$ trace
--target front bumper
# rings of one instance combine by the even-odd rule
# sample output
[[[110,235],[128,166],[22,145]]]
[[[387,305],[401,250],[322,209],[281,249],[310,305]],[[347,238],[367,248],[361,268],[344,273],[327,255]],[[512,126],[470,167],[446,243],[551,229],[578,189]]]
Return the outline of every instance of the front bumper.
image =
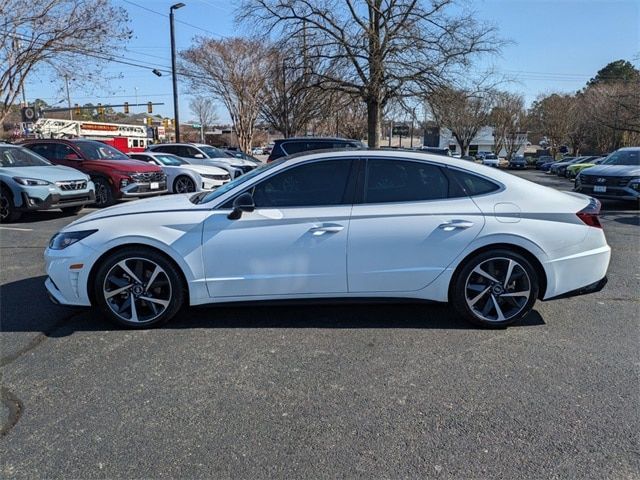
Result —
[[[227,183],[230,180],[218,180],[206,178],[202,177],[202,183],[201,188],[204,190],[212,190],[221,186]]]
[[[153,182],[145,183],[140,182],[130,183],[120,189],[121,196],[126,198],[143,197],[165,194],[168,190],[166,180],[161,182]],[[156,183],[157,183],[157,188],[152,188],[152,183],[154,187]]]
[[[85,245],[80,241],[62,250],[53,250],[47,248],[44,255],[46,266],[47,279],[45,285],[50,297],[54,303],[71,306],[90,306],[87,288],[89,274],[91,267],[99,255],[96,251]],[[73,268],[79,264],[83,264],[82,268]]]
[[[605,199],[615,200],[636,201],[640,200],[640,192],[629,187],[611,186],[606,186],[606,192],[594,192],[595,185],[587,185],[577,182],[574,191],[598,198]]]
[[[50,193],[46,197],[34,196],[26,191],[21,193],[21,197],[22,201],[20,206],[15,209],[21,211],[25,211],[44,210],[62,208],[81,206],[87,205],[95,202],[95,194],[94,190],[90,190],[83,192],[70,194]]]

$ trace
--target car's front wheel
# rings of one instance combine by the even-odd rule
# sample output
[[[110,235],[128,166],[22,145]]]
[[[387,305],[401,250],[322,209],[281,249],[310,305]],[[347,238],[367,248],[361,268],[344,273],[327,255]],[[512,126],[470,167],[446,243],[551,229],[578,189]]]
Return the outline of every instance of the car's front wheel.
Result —
[[[8,188],[2,187],[0,190],[0,223],[8,223],[17,221],[21,216],[21,212],[16,210],[15,206],[13,202],[12,194]]]
[[[98,177],[93,180],[95,187],[95,203],[98,208],[102,208],[110,206],[114,204],[115,200],[114,195],[108,181],[102,177]]]
[[[535,302],[539,291],[538,277],[535,269],[527,258],[509,250],[497,249],[484,252],[469,259],[457,273],[453,281],[450,298],[458,312],[471,323],[486,327],[503,327],[514,323],[529,313]]]
[[[183,175],[177,177],[174,183],[174,193],[188,193],[195,192],[196,188],[195,182],[190,177]]]
[[[133,247],[115,252],[109,256],[99,265],[94,278],[93,291],[97,306],[108,319],[118,324],[135,328],[145,328],[159,325],[171,319],[182,306],[185,296],[185,286],[177,267],[163,255],[151,249]]]

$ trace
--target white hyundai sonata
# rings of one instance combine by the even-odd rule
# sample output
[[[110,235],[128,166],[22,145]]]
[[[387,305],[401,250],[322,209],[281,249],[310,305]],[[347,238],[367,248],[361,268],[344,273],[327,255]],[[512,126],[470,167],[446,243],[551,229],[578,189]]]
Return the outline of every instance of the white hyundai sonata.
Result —
[[[53,301],[59,304],[97,307],[111,320],[130,327],[150,327],[171,319],[183,305],[272,300],[355,298],[405,298],[451,303],[461,316],[480,326],[506,326],[528,314],[537,299],[546,300],[598,291],[604,287],[611,252],[598,219],[600,203],[586,196],[547,188],[495,169],[461,160],[414,152],[353,150],[306,154],[277,161],[254,170],[211,192],[154,198],[111,207],[80,218],[55,235],[45,253],[48,277],[45,284]]]

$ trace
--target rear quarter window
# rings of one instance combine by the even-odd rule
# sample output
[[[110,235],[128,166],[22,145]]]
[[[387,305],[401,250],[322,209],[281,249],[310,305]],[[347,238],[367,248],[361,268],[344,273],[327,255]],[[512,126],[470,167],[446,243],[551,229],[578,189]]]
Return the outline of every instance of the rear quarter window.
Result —
[[[467,195],[472,196],[482,195],[497,191],[501,188],[498,184],[480,176],[459,170],[453,169],[449,169],[448,172],[456,181],[459,186],[462,187],[463,191],[455,188],[450,190],[450,197],[455,197]]]

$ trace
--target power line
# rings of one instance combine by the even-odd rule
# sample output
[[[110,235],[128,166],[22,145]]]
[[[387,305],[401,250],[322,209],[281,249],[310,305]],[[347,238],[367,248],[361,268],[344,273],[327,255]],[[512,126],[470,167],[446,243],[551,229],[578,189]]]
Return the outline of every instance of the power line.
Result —
[[[221,38],[225,38],[226,36],[184,21],[183,20],[175,19],[174,21],[176,22],[204,32]],[[124,2],[142,9],[155,14],[168,18],[168,15],[158,11],[152,9],[129,0],[121,0]]]

